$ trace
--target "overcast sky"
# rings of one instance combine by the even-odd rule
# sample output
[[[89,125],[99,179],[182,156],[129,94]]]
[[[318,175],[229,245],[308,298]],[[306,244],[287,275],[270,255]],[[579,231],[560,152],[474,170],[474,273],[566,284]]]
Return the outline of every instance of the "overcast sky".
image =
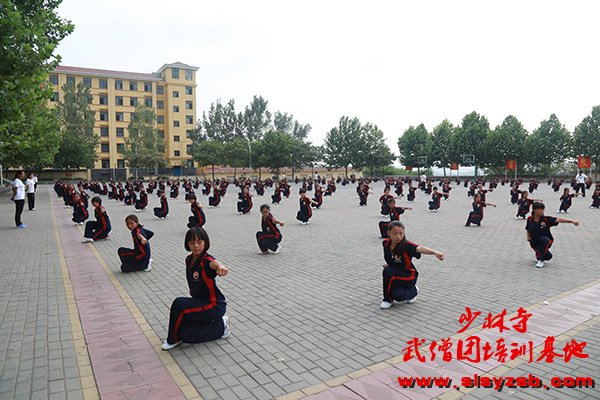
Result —
[[[75,24],[75,31],[61,43],[58,49],[63,65],[141,72],[154,72],[165,63],[179,61],[199,67],[197,82],[198,117],[217,99],[235,99],[239,111],[257,94],[269,101],[269,110],[291,112],[300,122],[312,124],[311,141],[321,145],[327,131],[344,115],[377,124],[384,132],[392,150],[398,154],[396,139],[411,125],[422,123],[430,130],[445,118],[458,125],[464,115],[474,110],[487,116],[493,128],[509,114],[516,115],[530,131],[553,112],[571,131],[600,101],[600,56],[598,40],[600,36],[600,1],[459,1],[258,1],[181,1],[65,0],[59,10],[60,15]]]

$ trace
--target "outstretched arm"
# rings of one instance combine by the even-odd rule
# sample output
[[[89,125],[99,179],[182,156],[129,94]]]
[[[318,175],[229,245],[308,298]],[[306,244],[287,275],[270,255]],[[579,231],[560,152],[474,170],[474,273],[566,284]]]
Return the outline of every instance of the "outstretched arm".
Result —
[[[579,225],[579,222],[575,220],[568,219],[562,218],[557,218],[556,222],[557,221],[559,223],[569,223],[574,225],[577,226]]]
[[[211,268],[217,272],[217,275],[222,277],[227,275],[228,273],[228,269],[224,266],[217,260],[215,258],[210,264],[210,268]]]
[[[418,246],[416,250],[418,253],[428,255],[435,255],[440,261],[444,260],[444,253],[438,251],[424,246]]]

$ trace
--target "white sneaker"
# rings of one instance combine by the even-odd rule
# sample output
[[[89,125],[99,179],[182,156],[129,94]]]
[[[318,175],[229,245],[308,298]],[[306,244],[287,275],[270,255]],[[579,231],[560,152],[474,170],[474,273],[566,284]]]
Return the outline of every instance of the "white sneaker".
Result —
[[[412,298],[407,301],[408,304],[412,304],[416,302],[419,292],[419,289],[417,285],[415,285],[416,291],[417,289],[417,294]]]
[[[383,301],[380,306],[381,309],[388,309],[393,306],[393,301],[391,302]]]
[[[281,245],[279,244],[276,249],[277,250],[273,251],[274,254],[278,254],[279,253],[281,249]]]
[[[84,237],[82,241],[82,243],[94,242],[95,241],[91,238],[86,238]]]
[[[543,268],[544,266],[544,261],[540,260],[538,260],[536,264],[536,267],[539,268]]]
[[[84,225],[84,222],[79,222],[78,225]]]
[[[260,251],[257,253],[260,255],[265,255],[269,253],[268,250],[264,252]]]
[[[169,344],[166,339],[162,344],[161,349],[167,351],[173,349],[182,343],[181,341],[178,342],[174,344]]]
[[[302,225],[307,225],[308,223],[304,221],[303,220]]]
[[[37,211],[35,210],[37,209],[33,208],[29,211]]]
[[[224,332],[221,338],[223,339],[227,339],[230,335],[230,328],[228,322],[229,317],[228,316],[224,316],[222,317],[224,324]]]
[[[146,267],[143,271],[142,269],[143,272],[147,272],[151,271],[152,267],[153,260],[154,259],[150,258],[147,268]]]
[[[108,240],[110,240],[110,233],[108,233],[105,239]]]

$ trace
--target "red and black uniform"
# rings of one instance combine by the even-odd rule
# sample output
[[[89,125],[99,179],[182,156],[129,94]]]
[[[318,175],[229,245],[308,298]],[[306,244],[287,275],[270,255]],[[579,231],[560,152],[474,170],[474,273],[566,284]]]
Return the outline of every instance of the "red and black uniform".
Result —
[[[415,286],[417,282],[418,272],[415,268],[412,262],[412,258],[419,259],[421,255],[417,251],[418,245],[407,241],[404,245],[398,244],[392,250],[390,238],[383,241],[383,249],[386,265],[383,270],[383,300],[388,302],[399,301],[405,301],[414,298],[417,294],[417,290]]]
[[[388,194],[383,194],[385,195],[380,196],[379,201],[381,204],[381,209],[380,213],[383,215],[388,215],[390,211],[389,207],[388,202],[389,199],[393,198],[393,196]]]
[[[479,227],[484,216],[484,207],[486,207],[486,204],[482,202],[476,203],[478,202],[473,202],[472,205],[473,209],[474,210],[469,213],[468,219],[466,223],[466,226],[470,226],[470,224],[475,224]]]
[[[407,201],[409,201],[411,202],[415,200],[415,195],[417,188],[415,187],[409,186],[409,192],[407,196]]]
[[[369,192],[369,188],[366,184],[361,190],[361,188],[357,188],[358,193],[359,197],[359,205],[362,206],[366,206],[367,204],[367,199]]]
[[[209,197],[209,205],[213,207],[217,207],[219,204],[221,200],[221,194],[216,184],[213,187],[213,196],[211,197]]]
[[[572,200],[575,195],[573,194],[566,194],[568,195],[563,194],[560,198],[561,202],[559,210],[562,211],[566,212],[570,208],[572,204]]]
[[[279,186],[277,186],[274,191],[274,194],[271,196],[273,205],[274,204],[278,204],[281,202],[282,196],[282,188]]]
[[[396,207],[394,208],[389,210],[389,213],[390,221],[380,221],[379,224],[380,233],[382,238],[388,238],[388,232],[387,234],[388,227],[390,222],[400,220],[400,215],[404,213],[404,209],[400,207]]]
[[[530,210],[530,208],[534,201],[528,198],[526,199],[522,198],[518,200],[518,208],[517,217],[521,217],[521,218],[525,219]]]
[[[86,209],[88,208],[89,204],[89,196],[85,191],[81,190],[79,196],[80,194],[80,199],[83,203]]]
[[[107,214],[105,209],[101,206],[94,209],[96,221],[88,221],[85,226],[85,230],[84,237],[89,238],[96,240],[105,239],[111,231],[111,225],[110,220]]]
[[[557,218],[547,216],[543,216],[536,222],[531,215],[527,219],[527,223],[525,229],[529,231],[530,239],[530,245],[535,252],[537,260],[542,261],[550,260],[553,256],[549,250],[553,243],[554,239],[550,231],[550,228],[558,225]]]
[[[323,202],[323,193],[321,189],[315,191],[315,195],[314,196],[313,201],[317,203],[318,204],[313,204],[312,206],[318,209],[319,209]]]
[[[76,223],[80,223],[84,222],[89,218],[89,214],[87,208],[81,199],[75,205],[74,203],[74,208],[72,221]]]
[[[300,207],[300,209],[297,214],[297,219],[302,222],[308,222],[312,215],[311,201],[310,198],[306,197],[301,197],[299,201]]]
[[[154,213],[155,216],[159,218],[165,218],[168,214],[169,210],[168,203],[166,197],[167,196],[163,197],[161,196],[160,200],[161,206],[153,209]]]
[[[253,205],[252,203],[251,196],[249,193],[243,194],[245,193],[239,193],[239,197],[240,201],[237,204],[237,208],[238,212],[245,214],[249,213],[251,210]]]
[[[215,259],[206,253],[202,253],[195,261],[190,254],[186,259],[186,275],[191,297],[180,297],[175,299],[171,306],[167,342],[173,344],[178,342],[195,343],[210,341],[220,338],[224,333],[225,327],[223,317],[226,312],[226,299],[217,286],[215,280],[217,273],[209,265]]]
[[[197,227],[201,227],[205,224],[206,220],[206,218],[202,208],[197,202],[195,202],[191,204],[191,211],[193,215],[189,217],[189,221],[187,225],[188,228]]]
[[[277,248],[282,239],[282,235],[275,222],[273,217],[270,213],[266,220],[261,218],[261,225],[262,231],[256,233],[257,242],[260,249],[263,253],[269,250],[274,252]]]
[[[145,210],[148,204],[148,196],[146,192],[145,191],[141,191],[139,196],[139,200],[136,201],[135,208],[141,210]]]
[[[178,197],[179,193],[179,185],[177,184],[173,184],[171,185],[170,198],[176,199]]]
[[[590,206],[590,208],[600,208],[600,195],[599,195],[596,193],[595,192],[592,196],[593,203]]]
[[[149,241],[155,233],[139,226],[132,231],[131,232],[134,245],[133,249],[122,247],[118,249],[118,254],[122,264],[121,267],[122,272],[126,273],[143,270],[147,268],[151,257],[151,250]],[[144,246],[138,236],[142,235],[147,241]]]
[[[522,191],[518,190],[518,188],[512,188],[510,192],[511,196],[511,202],[512,204],[516,204],[518,203],[519,195],[520,195]]]
[[[438,210],[440,207],[441,203],[441,199],[442,195],[439,192],[437,193],[434,192],[432,195],[432,200],[428,202],[429,206],[429,210]]]

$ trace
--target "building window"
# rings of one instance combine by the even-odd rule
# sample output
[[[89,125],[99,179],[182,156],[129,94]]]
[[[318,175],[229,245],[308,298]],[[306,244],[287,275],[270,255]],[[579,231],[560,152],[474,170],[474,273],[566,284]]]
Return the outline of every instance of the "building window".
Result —
[[[52,74],[53,75],[49,75],[49,79],[51,84],[56,85],[58,85],[58,75]]]
[[[129,84],[129,90],[132,91],[137,91],[138,89],[138,87],[137,82],[133,81],[130,81]]]
[[[188,145],[190,144],[186,145],[186,151],[188,155],[192,154],[192,145]]]
[[[163,139],[164,139],[165,135],[165,131],[163,130],[158,130],[158,136]]]
[[[101,78],[100,80],[99,78],[99,88],[102,89],[106,89],[108,88],[108,84],[107,79],[105,79]]]
[[[190,168],[194,168],[194,161],[192,160],[188,160],[187,163],[187,167]]]
[[[172,79],[179,79],[179,68],[171,68],[171,71]]]
[[[109,135],[109,128],[106,126],[102,126],[104,127],[100,127],[100,136],[103,137],[108,137]]]
[[[179,111],[179,106],[173,106],[173,111],[174,113],[178,113]]]
[[[179,121],[173,121],[173,126],[175,127],[179,127],[180,125]]]
[[[130,97],[130,106],[136,106],[138,105],[138,101],[137,97]]]
[[[174,138],[174,142],[180,142],[180,136],[178,135],[174,135],[173,140]]]
[[[185,89],[185,94],[188,95],[192,95],[193,93],[193,88],[190,86],[186,86]]]
[[[174,150],[174,156],[176,157],[180,157],[180,150]]]
[[[185,70],[185,80],[187,80],[191,81],[193,76],[193,71],[191,70]]]
[[[59,100],[59,92],[53,92],[52,99],[51,101],[54,102],[58,102]]]
[[[125,164],[124,160],[120,159],[121,160],[117,160],[117,168],[121,169],[125,168]]]
[[[186,130],[186,138],[190,138],[192,133],[192,130]]]
[[[164,101],[160,100],[157,100],[156,105],[157,103],[157,109],[164,109]]]
[[[123,90],[123,81],[121,80],[115,80],[115,89],[118,90]]]
[[[106,169],[110,168],[109,159],[102,159],[101,162],[101,168]]]
[[[116,129],[116,136],[119,137],[124,137],[124,129],[123,127],[119,127],[117,128]]]
[[[100,111],[100,120],[103,121],[108,121],[108,111]]]
[[[108,95],[99,95],[99,104],[102,105],[108,105]]]
[[[164,87],[160,85],[157,85],[157,94],[161,94],[160,95],[164,94]]]
[[[179,96],[179,91],[173,91],[173,96],[174,98],[178,98]]]
[[[133,113],[130,113],[130,121],[134,121],[135,119],[135,113],[131,112]]]
[[[91,88],[92,86],[92,79],[88,77],[84,78],[83,79],[83,85],[88,88]]]
[[[191,101],[186,101],[185,104],[185,108],[188,110],[192,110],[193,108],[193,102]]]
[[[193,116],[191,115],[186,115],[186,124],[193,124],[194,120],[193,122]]]
[[[147,107],[151,108],[152,106],[152,98],[145,98],[144,101],[144,105]]]
[[[150,82],[144,82],[144,91],[147,92],[152,92],[152,83]]]
[[[67,84],[70,84],[75,85],[75,77],[73,76],[67,76],[67,81],[66,79]]]
[[[109,153],[110,151],[110,147],[109,143],[101,143],[101,152],[104,153]]]
[[[117,143],[117,152],[119,153],[123,153],[124,151],[124,143]]]
[[[158,151],[162,153],[165,153],[165,148],[164,144],[160,144],[156,147],[158,147]]]
[[[164,116],[162,115],[158,115],[157,118],[157,123],[159,124],[163,124],[165,123]]]
[[[124,113],[122,112],[116,112],[116,121],[120,122],[124,121]]]
[[[116,96],[115,99],[115,104],[118,106],[123,106],[124,102],[123,104],[123,96]]]

